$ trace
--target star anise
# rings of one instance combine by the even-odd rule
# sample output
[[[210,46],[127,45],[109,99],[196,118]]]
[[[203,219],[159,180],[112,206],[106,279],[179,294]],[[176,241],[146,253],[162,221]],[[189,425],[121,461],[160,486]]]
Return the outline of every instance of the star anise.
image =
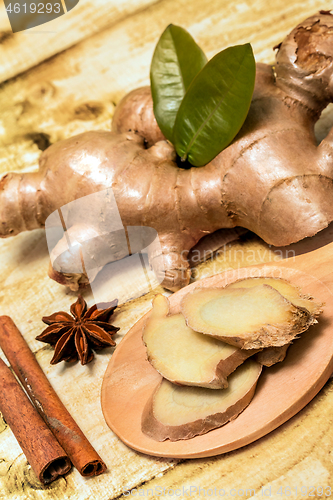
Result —
[[[70,310],[73,318],[68,313],[61,311],[42,318],[43,322],[49,325],[36,339],[42,342],[48,343],[55,348],[55,352],[50,364],[56,364],[63,360],[66,361],[76,361],[78,358],[83,366],[88,363],[94,358],[93,350],[99,350],[107,347],[116,345],[112,337],[119,329],[108,322],[114,311],[117,306],[117,300],[114,300],[107,309],[97,309],[96,304],[87,310],[87,304],[80,294],[77,301],[71,305]]]

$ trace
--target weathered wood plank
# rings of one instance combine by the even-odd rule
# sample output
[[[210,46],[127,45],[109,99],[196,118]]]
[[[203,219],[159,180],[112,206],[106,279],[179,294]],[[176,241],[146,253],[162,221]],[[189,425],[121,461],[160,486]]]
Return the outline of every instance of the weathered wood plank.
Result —
[[[75,8],[64,15],[45,24],[22,32],[13,33],[6,12],[3,0],[0,0],[0,83],[25,71],[39,63],[72,46],[89,36],[117,23],[122,19],[131,15],[137,10],[144,9],[157,0],[126,0],[126,2],[119,2],[115,0],[81,0]]]
[[[174,466],[173,461],[138,455],[120,442],[107,427],[101,412],[100,395],[102,380],[113,349],[102,351],[89,366],[83,367],[79,364],[69,365],[60,364],[54,367],[50,365],[52,350],[35,340],[35,336],[46,326],[41,322],[41,315],[54,312],[54,308],[68,311],[70,303],[76,300],[75,294],[51,282],[46,275],[48,263],[48,252],[43,231],[35,231],[29,234],[22,234],[17,238],[1,241],[1,270],[0,315],[7,314],[11,316],[21,330],[32,350],[36,352],[37,359],[66,406],[90,441],[108,465],[108,473],[88,481],[82,478],[76,470],[45,489],[39,484],[27,463],[10,429],[0,420],[0,498],[10,499],[29,498],[53,498],[75,498],[85,499],[94,498],[94,492],[98,491],[98,499],[105,500],[119,496],[123,490],[141,483]],[[131,325],[149,309],[152,297],[144,296],[133,304],[127,303],[117,312],[114,323],[121,328],[116,339],[118,343]],[[87,291],[84,295],[91,306],[93,299],[91,292]]]
[[[132,451],[122,444],[105,425],[100,408],[100,390],[103,376],[113,349],[99,353],[92,364],[84,368],[79,365],[50,367],[52,352],[48,347],[41,348],[35,337],[43,327],[40,317],[59,309],[68,310],[76,295],[47,278],[48,256],[44,231],[36,231],[0,242],[0,314],[12,315],[60,396],[109,467],[108,474],[86,481],[76,471],[45,489],[38,485],[9,428],[0,418],[0,498],[13,499],[115,499],[128,489],[144,485],[144,489],[158,487],[189,487],[239,489],[269,487],[276,493],[278,486],[304,486],[332,484],[332,466],[329,458],[333,443],[330,431],[332,424],[333,393],[330,383],[302,413],[267,437],[241,450],[209,460],[196,460],[177,465],[172,461],[143,456]],[[52,142],[91,128],[108,128],[115,104],[125,92],[148,81],[149,66],[153,48],[159,35],[169,22],[187,27],[210,56],[230,44],[252,42],[258,60],[272,63],[274,54],[271,48],[299,21],[323,7],[318,0],[295,1],[291,4],[283,0],[248,0],[235,4],[222,0],[207,2],[180,0],[164,0],[122,21],[0,87],[0,159],[0,171],[17,170],[30,170],[36,167],[43,139]],[[200,265],[194,274],[195,279],[242,265],[273,261],[280,257],[257,238],[249,241],[235,243],[211,261]],[[121,329],[117,338],[118,343],[136,320],[150,307],[151,294],[121,306],[114,320]],[[88,291],[84,295],[89,304],[93,303],[92,292]]]

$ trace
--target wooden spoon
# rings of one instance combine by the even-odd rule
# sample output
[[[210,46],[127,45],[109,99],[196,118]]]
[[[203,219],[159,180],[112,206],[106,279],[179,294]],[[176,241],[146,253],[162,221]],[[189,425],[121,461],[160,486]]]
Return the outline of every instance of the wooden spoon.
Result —
[[[298,255],[275,264],[243,268],[223,273],[192,284],[169,297],[172,313],[179,312],[179,305],[184,295],[198,286],[224,286],[238,279],[257,276],[281,277],[288,280],[299,286],[304,293],[314,296],[316,300],[325,303],[324,310],[317,325],[311,327],[289,348],[287,356],[283,362],[263,370],[254,398],[248,407],[233,421],[204,435],[176,442],[157,442],[144,435],[141,430],[141,417],[144,406],[162,378],[146,359],[146,351],[141,338],[143,326],[150,313],[148,313],[134,325],[118,346],[107,368],[102,388],[102,408],[106,422],[112,430],[122,441],[135,450],[155,456],[179,458],[195,458],[211,456],[231,451],[248,444],[265,435],[288,420],[304,407],[321,389],[333,371],[333,295],[331,291],[333,286],[333,242],[327,243],[327,231],[315,237],[317,241],[314,246],[309,241],[293,246]],[[320,247],[320,237],[325,246]],[[304,254],[310,248],[317,248]]]

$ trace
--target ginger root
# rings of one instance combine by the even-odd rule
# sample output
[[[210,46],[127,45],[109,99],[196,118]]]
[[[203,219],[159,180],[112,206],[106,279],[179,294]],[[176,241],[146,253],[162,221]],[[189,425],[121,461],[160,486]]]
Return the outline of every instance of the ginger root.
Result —
[[[22,231],[43,227],[48,216],[61,207],[85,195],[112,188],[124,226],[150,226],[158,232],[162,250],[150,256],[166,274],[162,285],[174,292],[189,283],[190,270],[187,258],[190,250],[202,237],[218,229],[240,226],[250,229],[271,245],[287,245],[313,235],[327,226],[333,219],[332,132],[317,146],[314,133],[314,125],[322,111],[333,98],[333,15],[322,11],[298,25],[284,40],[277,51],[275,68],[258,62],[255,88],[249,113],[243,127],[230,145],[205,167],[184,169],[178,167],[174,148],[164,140],[152,112],[150,89],[140,89],[129,94],[119,105],[114,118],[112,132],[102,131],[88,132],[54,144],[41,154],[39,172],[21,174],[9,173],[0,180],[0,237],[14,236]],[[52,278],[75,289],[88,282],[81,259],[91,234],[100,234],[99,221],[90,229],[83,220],[69,228],[55,249],[56,268],[49,273]],[[100,257],[97,242],[94,254],[96,269],[102,269],[105,264],[105,247]],[[110,242],[107,259],[110,263],[119,257]],[[69,250],[67,240],[73,241]]]
[[[264,349],[258,353],[255,357],[256,361],[262,365],[268,367],[272,366],[277,363],[284,361],[285,357],[286,357],[288,348],[289,348],[290,344],[285,344],[284,346],[276,347],[269,347]]]
[[[322,311],[323,304],[314,302],[312,297],[302,294],[300,289],[286,280],[279,278],[257,277],[259,278],[250,278],[242,279],[228,285],[230,288],[244,288],[253,287],[262,284],[267,284],[271,286],[281,293],[286,298],[295,305],[301,307],[306,308],[313,317],[317,318]],[[265,366],[269,367],[285,359],[290,344],[285,344],[284,346],[276,347],[269,347],[265,348],[256,355],[256,361]]]
[[[184,316],[180,314],[169,315],[169,303],[167,298],[162,295],[157,295],[153,301],[153,309],[143,331],[143,340],[146,346],[148,359],[153,366],[163,377],[172,382],[181,385],[199,386],[214,389],[224,388],[228,386],[227,377],[242,363],[256,351],[238,349],[225,343],[194,331],[186,325]]]
[[[279,347],[289,343],[301,333],[309,328],[311,324],[316,323],[316,319],[305,308],[296,306],[284,297],[272,286],[266,284],[262,284],[254,287],[242,288],[198,288],[187,294],[183,299],[181,305],[181,310],[186,319],[187,325],[195,330],[212,336],[232,345],[245,349],[259,349],[267,347]]]
[[[229,288],[252,288],[264,284],[271,286],[279,292],[283,296],[295,305],[302,308],[306,308],[312,316],[317,317],[322,311],[322,306],[323,304],[315,302],[312,297],[308,295],[304,295],[298,287],[286,280],[281,278],[261,277],[252,277],[235,281],[227,286]]]
[[[213,390],[199,387],[180,387],[164,379],[147,403],[142,416],[142,431],[150,437],[158,441],[170,440],[175,441],[182,439],[189,439],[195,436],[204,434],[213,429],[220,427],[238,416],[249,404],[254,394],[258,378],[261,372],[261,366],[253,361],[248,360],[238,368],[229,378],[229,388]]]

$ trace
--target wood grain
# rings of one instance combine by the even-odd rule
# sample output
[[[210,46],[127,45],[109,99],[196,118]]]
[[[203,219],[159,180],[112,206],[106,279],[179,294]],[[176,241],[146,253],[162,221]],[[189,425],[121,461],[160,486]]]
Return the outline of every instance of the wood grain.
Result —
[[[128,0],[124,2],[117,2],[117,0],[80,0],[78,5],[66,14],[43,25],[21,32],[13,33],[6,12],[3,0],[0,0],[0,56],[1,60],[0,73],[0,82],[5,81],[29,69],[43,61],[67,49],[80,41],[117,23],[124,18],[132,15],[135,11],[144,9],[158,0]]]

